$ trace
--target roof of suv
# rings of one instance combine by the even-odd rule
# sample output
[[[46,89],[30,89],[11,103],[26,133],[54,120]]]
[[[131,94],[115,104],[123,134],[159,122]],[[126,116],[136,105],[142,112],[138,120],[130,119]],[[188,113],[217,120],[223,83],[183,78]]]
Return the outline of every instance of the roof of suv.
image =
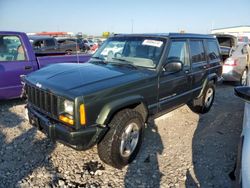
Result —
[[[138,36],[151,37],[155,37],[172,38],[203,38],[201,39],[208,38],[215,38],[215,36],[213,35],[200,34],[184,33],[147,33],[143,34],[115,34],[114,37],[123,36]]]
[[[32,40],[36,40],[49,39],[53,39],[53,37],[49,36],[45,36],[35,35],[31,35],[27,37],[30,37],[28,38]]]

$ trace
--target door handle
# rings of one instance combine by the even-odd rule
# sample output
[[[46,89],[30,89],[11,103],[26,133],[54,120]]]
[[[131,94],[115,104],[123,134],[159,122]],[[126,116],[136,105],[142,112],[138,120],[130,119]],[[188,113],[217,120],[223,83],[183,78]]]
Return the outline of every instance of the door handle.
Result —
[[[207,65],[204,65],[203,68],[206,69],[207,67]]]
[[[185,70],[185,73],[188,74],[189,72],[189,70]]]
[[[34,68],[31,66],[25,66],[25,68],[23,69],[28,70],[32,70]]]

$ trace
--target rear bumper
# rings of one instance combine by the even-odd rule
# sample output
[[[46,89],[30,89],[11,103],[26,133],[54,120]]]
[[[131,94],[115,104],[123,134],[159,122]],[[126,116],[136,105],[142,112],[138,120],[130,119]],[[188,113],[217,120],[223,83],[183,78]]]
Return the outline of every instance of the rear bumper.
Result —
[[[71,147],[78,150],[84,150],[88,149],[96,144],[99,140],[105,134],[106,130],[106,128],[101,127],[97,125],[90,126],[79,130],[75,130],[60,123],[53,123],[46,117],[35,110],[31,107],[28,107],[28,114],[30,123],[48,136],[51,140],[56,141],[62,142],[62,143]]]
[[[223,69],[223,71],[222,76],[224,81],[240,81],[241,77],[241,74],[237,72],[234,68],[235,67],[229,66],[225,66],[224,64]]]

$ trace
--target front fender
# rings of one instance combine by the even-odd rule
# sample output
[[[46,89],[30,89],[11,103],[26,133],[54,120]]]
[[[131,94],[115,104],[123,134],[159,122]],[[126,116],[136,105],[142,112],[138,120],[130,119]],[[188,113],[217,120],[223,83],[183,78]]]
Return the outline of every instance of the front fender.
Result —
[[[109,122],[111,117],[118,111],[122,109],[132,105],[134,104],[138,104],[143,103],[143,97],[138,95],[133,95],[135,96],[129,96],[124,98],[118,99],[107,104],[103,107],[98,116],[97,121],[96,123],[100,125],[105,125]]]

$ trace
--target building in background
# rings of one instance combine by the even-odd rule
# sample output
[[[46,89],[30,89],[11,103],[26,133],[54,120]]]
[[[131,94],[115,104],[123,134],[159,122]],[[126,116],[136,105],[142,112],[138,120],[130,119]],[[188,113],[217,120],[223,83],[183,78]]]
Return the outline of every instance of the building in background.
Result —
[[[215,29],[211,30],[211,33],[214,34],[228,34],[236,36],[239,40],[243,39],[247,37],[249,40],[250,38],[250,25],[246,26],[238,26],[230,27]]]
[[[27,33],[27,35],[42,35],[46,36],[61,37],[67,37],[65,36],[69,37],[74,35],[74,33],[72,32],[39,32],[35,33]]]

